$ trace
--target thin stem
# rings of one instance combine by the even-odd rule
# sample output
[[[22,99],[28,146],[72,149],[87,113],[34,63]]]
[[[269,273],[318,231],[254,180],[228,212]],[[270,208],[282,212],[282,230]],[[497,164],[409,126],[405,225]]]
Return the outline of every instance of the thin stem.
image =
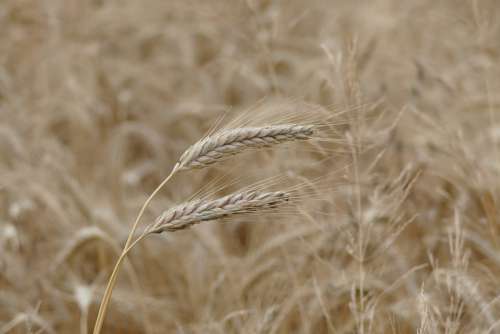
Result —
[[[140,241],[148,234],[143,234],[135,240],[129,247],[124,250],[118,259],[116,263],[112,273],[109,279],[99,310],[98,316],[95,324],[93,334],[100,333],[103,323],[105,314],[108,306],[111,299],[111,293],[116,281],[121,264],[130,250]]]
[[[124,247],[124,251],[131,244],[133,236],[138,226],[140,220],[144,213],[146,208],[149,204],[153,198],[163,187],[171,178],[175,173],[177,170],[177,164],[176,166],[170,173],[162,182],[151,194],[145,202],[142,207],[130,232],[127,240]]]
[[[129,234],[123,250],[115,265],[110,277],[101,302],[93,332],[93,334],[99,334],[102,328],[107,309],[112,293],[114,287],[116,283],[117,276],[122,262],[128,253],[138,242],[144,238],[148,234],[143,234],[137,238],[133,243],[132,240],[137,228],[146,208],[154,197],[172,177],[178,169],[178,165],[176,165],[170,173],[151,194],[144,203],[133,225]]]
[[[80,333],[83,334],[87,334],[88,332],[88,323],[87,325],[88,319],[88,309],[84,309],[81,311],[80,320]]]

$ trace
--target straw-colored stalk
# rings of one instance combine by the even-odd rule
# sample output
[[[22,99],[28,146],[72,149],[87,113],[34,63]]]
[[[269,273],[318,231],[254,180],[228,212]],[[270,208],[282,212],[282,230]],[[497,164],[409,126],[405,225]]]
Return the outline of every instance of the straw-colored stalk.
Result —
[[[144,203],[131,229],[123,250],[109,278],[98,313],[93,333],[96,334],[100,333],[122,261],[133,247],[147,235],[154,232],[173,231],[181,229],[203,221],[219,219],[226,216],[251,212],[275,206],[288,200],[288,195],[283,192],[271,192],[267,193],[253,192],[236,193],[213,201],[194,201],[186,203],[167,211],[149,228],[133,242],[133,237],[146,208],[153,198],[174,175],[177,171],[203,168],[249,149],[267,148],[282,143],[311,139],[314,134],[314,125],[285,124],[259,127],[245,127],[219,131],[197,142],[185,151],[171,172],[153,192]]]

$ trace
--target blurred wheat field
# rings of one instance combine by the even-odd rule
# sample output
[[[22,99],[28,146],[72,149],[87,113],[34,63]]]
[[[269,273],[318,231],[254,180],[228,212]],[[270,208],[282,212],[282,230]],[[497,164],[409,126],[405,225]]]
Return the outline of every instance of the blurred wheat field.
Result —
[[[186,201],[201,190],[221,195],[277,175],[301,182],[308,193],[290,212],[237,217],[223,222],[207,222],[182,231],[146,239],[131,252],[118,278],[102,333],[488,333],[500,333],[500,73],[500,3],[495,0],[348,1],[344,0],[215,0],[211,1],[151,0],[1,0],[0,5],[0,333],[90,333],[106,283],[141,205],[188,147],[204,136],[223,114],[272,117],[287,109],[306,118],[311,109],[332,117],[333,141],[249,153],[205,170],[180,173],[155,197],[142,222],[147,225],[164,211]]]

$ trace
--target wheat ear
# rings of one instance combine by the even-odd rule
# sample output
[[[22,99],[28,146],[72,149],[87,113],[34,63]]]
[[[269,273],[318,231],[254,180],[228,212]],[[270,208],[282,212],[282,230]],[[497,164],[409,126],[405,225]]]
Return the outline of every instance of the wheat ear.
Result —
[[[151,226],[146,229],[147,233],[159,233],[167,231],[171,232],[187,228],[193,225],[206,221],[215,220],[239,214],[252,213],[258,211],[275,208],[289,201],[290,197],[289,193],[280,191],[272,192],[247,191],[247,192],[234,193],[214,200],[196,200],[184,203],[164,212]]]
[[[253,127],[239,128],[228,130],[222,130],[197,142],[185,151],[171,172],[153,192],[143,205],[133,225],[129,234],[122,253],[117,261],[109,279],[100,305],[93,333],[100,334],[104,320],[122,261],[134,246],[148,234],[143,234],[133,241],[133,237],[146,208],[154,197],[173,176],[177,171],[198,168],[202,168],[222,160],[227,157],[237,154],[247,149],[263,148],[290,141],[305,140],[312,138],[314,131],[314,125],[307,125],[290,124],[286,125],[275,125],[260,127]],[[200,221],[198,220],[186,225],[186,227]],[[212,219],[220,218],[224,216],[215,217],[215,210]],[[235,211],[234,214],[243,212]]]
[[[177,164],[180,170],[185,170],[197,168],[202,168],[222,160],[230,156],[237,154],[246,149],[254,149],[267,147],[286,142],[311,139],[314,133],[314,125],[284,124],[286,125],[278,125],[259,127],[251,127],[223,130],[196,143],[186,150],[179,160]]]

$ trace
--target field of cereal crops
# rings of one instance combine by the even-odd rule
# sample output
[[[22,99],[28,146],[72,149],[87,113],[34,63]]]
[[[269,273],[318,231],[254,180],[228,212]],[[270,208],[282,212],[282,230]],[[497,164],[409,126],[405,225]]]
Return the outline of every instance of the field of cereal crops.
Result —
[[[167,0],[1,0],[0,5],[0,334],[33,333],[271,333],[403,333],[500,333],[500,42],[500,3],[495,0],[383,0],[361,1],[335,0]]]

